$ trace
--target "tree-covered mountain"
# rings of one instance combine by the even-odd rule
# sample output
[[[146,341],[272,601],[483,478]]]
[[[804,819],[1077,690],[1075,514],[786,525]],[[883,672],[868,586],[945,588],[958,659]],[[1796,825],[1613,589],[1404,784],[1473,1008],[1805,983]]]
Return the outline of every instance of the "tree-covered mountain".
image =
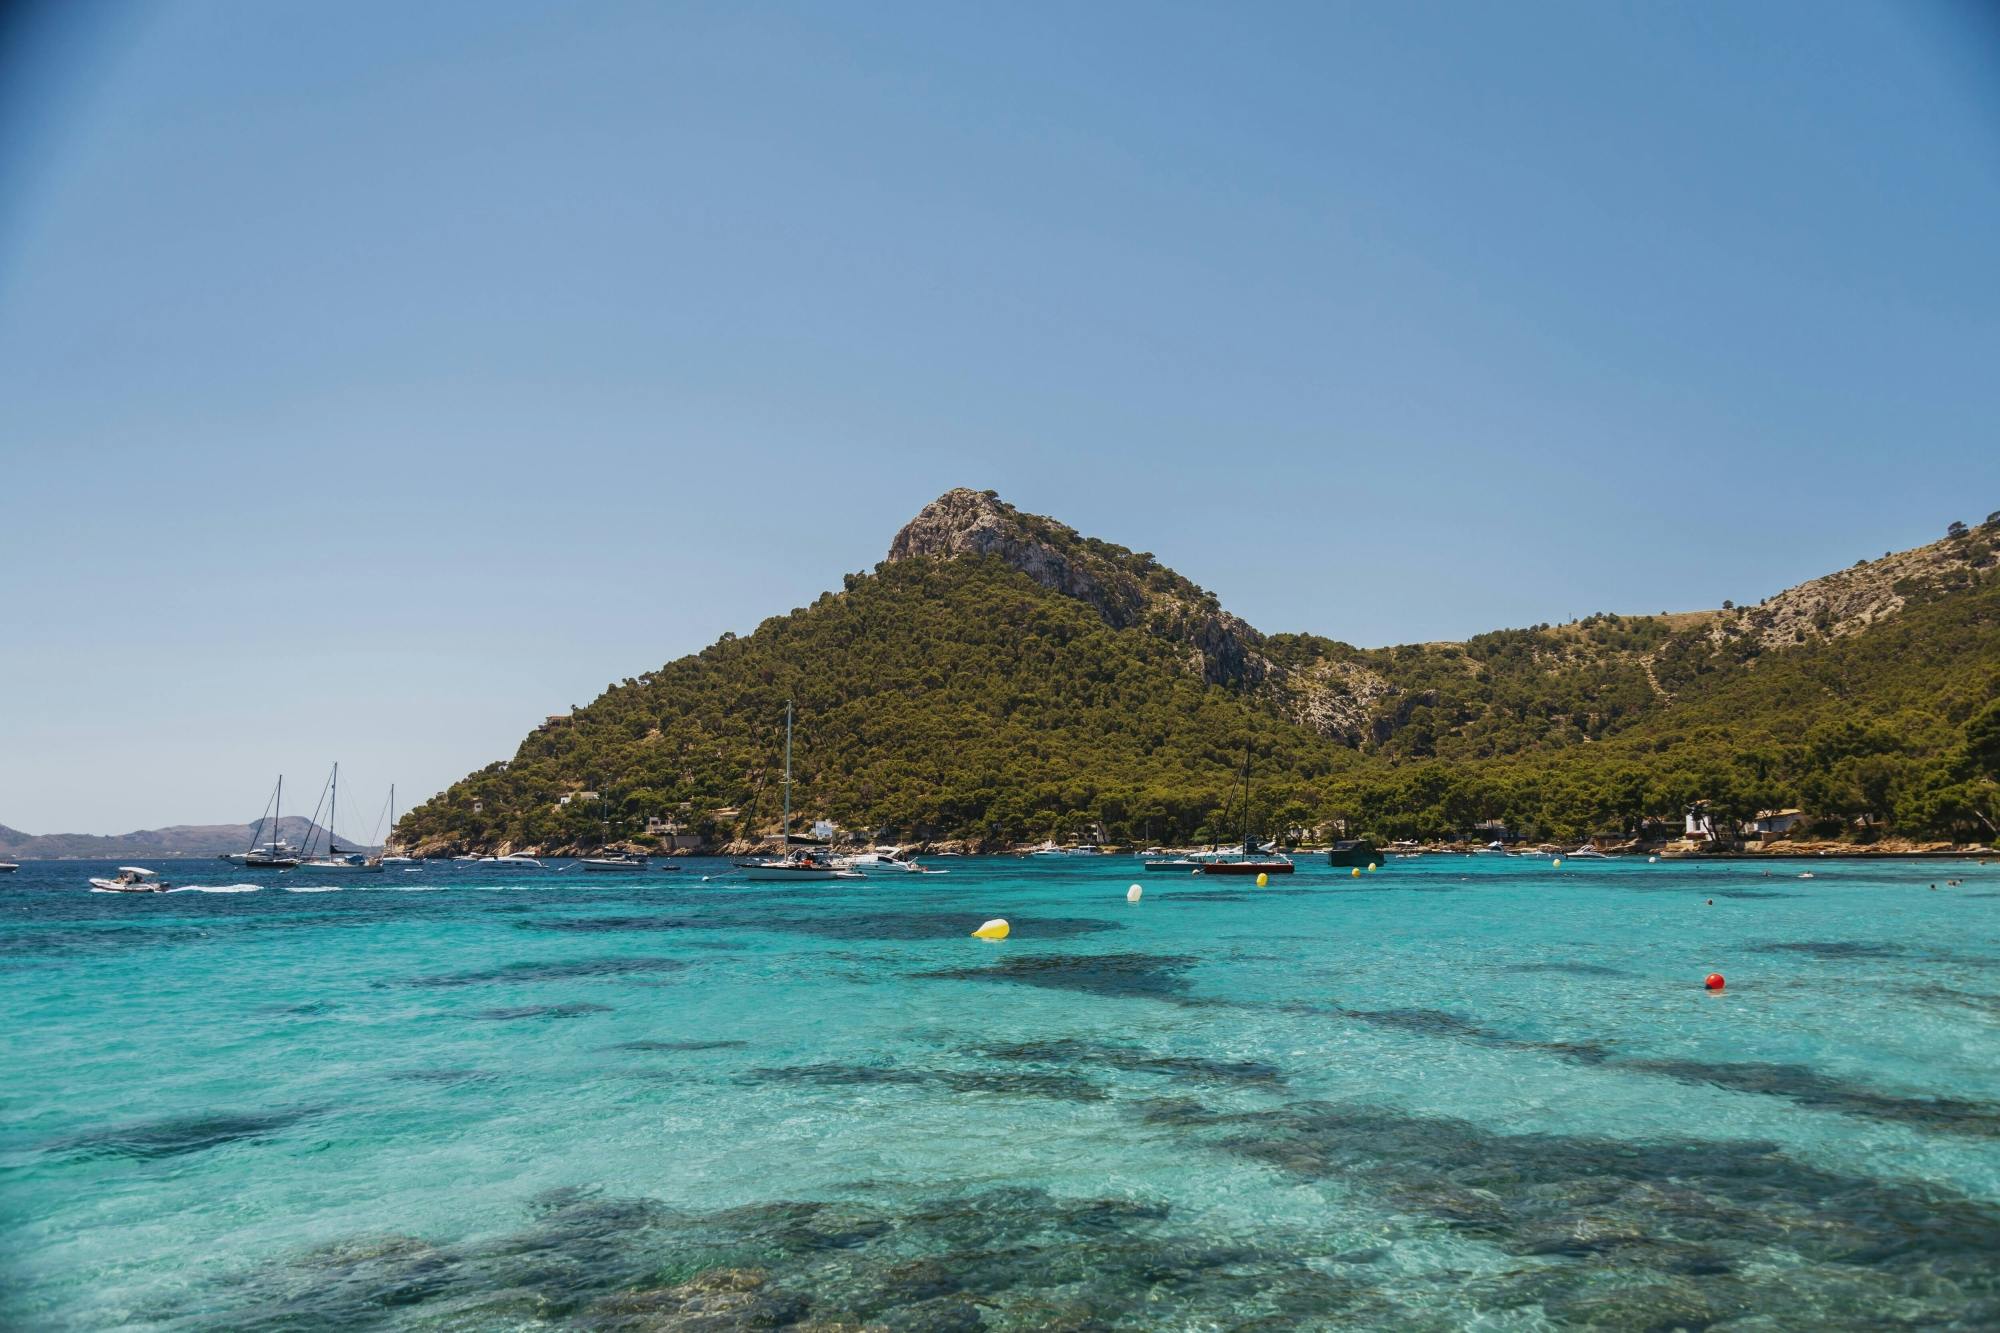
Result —
[[[1703,798],[1725,815],[1790,805],[1926,836],[1992,836],[2000,708],[2000,517],[1930,546],[1865,562],[1746,607],[1659,616],[1595,615],[1570,624],[1498,631],[1461,643],[1362,649],[1308,634],[1262,634],[1157,560],[1010,507],[989,492],[952,490],[897,533],[885,562],[808,606],[610,689],[590,705],[529,735],[512,758],[471,775],[403,818],[397,839],[422,849],[595,846],[608,812],[622,838],[660,817],[719,841],[776,834],[784,702],[796,702],[795,814],[862,832],[1000,842],[1100,831],[1111,840],[1181,841],[1225,834],[1244,813],[1230,803],[1247,743],[1257,780],[1250,814],[1267,831],[1345,823],[1392,836],[1446,836],[1491,817],[1548,837],[1626,831]]]

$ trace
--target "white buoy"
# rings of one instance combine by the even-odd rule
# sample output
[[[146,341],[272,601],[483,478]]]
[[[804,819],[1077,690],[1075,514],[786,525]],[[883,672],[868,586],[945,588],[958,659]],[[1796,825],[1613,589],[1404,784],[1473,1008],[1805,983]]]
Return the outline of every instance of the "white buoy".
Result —
[[[1142,885],[1135,883],[1129,887],[1126,896],[1127,901],[1132,902],[1137,902],[1141,900],[1143,892]]]
[[[1648,856],[1648,864],[1656,864],[1658,859],[1657,856]]]

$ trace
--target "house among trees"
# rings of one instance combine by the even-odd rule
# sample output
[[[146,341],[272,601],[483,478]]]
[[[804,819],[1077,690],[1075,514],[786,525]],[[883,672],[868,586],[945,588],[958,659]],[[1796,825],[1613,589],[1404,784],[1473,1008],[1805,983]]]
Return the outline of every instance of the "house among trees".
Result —
[[[1686,807],[1684,814],[1684,838],[1692,842],[1709,842],[1718,840],[1706,802],[1698,801]]]
[[[1503,819],[1487,819],[1472,826],[1472,839],[1485,843],[1496,841],[1507,843],[1518,841],[1518,834],[1511,830]]]
[[[1745,835],[1755,836],[1764,841],[1770,841],[1788,835],[1795,826],[1806,821],[1806,815],[1798,808],[1759,811],[1755,818],[1744,825]]]

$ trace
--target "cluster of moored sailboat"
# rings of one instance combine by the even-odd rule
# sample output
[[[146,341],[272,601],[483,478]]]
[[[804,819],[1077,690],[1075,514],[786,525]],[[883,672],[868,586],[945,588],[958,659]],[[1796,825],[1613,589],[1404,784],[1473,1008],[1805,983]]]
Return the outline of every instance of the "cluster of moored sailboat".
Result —
[[[281,836],[283,776],[279,776],[263,816],[253,826],[250,845],[245,851],[223,854],[220,859],[246,868],[285,870],[303,868],[322,873],[382,873],[386,865],[411,862],[411,857],[367,855],[353,849],[341,850],[334,832],[337,816],[339,766],[336,761],[311,820],[305,846],[296,848]],[[391,785],[384,813],[391,829],[394,822],[395,788]],[[324,828],[318,823],[322,807],[327,815]],[[264,838],[267,819],[270,834]]]
[[[317,874],[380,874],[389,865],[416,867],[419,859],[401,855],[371,855],[338,846],[333,829],[337,815],[339,765],[335,763],[312,818],[305,847],[294,847],[279,834],[284,780],[281,775],[244,851],[224,854],[221,859],[247,869],[306,870]],[[793,706],[786,707],[781,855],[735,862],[735,868],[748,879],[770,881],[863,879],[871,873],[945,874],[950,872],[927,866],[899,846],[878,846],[864,852],[838,855],[791,832]],[[1138,855],[1147,870],[1182,870],[1205,875],[1261,877],[1294,873],[1296,859],[1253,837],[1250,822],[1250,751],[1247,742],[1241,776],[1242,837],[1238,848],[1177,852],[1155,847]],[[643,854],[612,849],[608,798],[606,802],[603,851],[574,861],[574,868],[589,873],[673,873],[681,866],[655,863]],[[154,870],[121,866],[115,878],[91,878],[92,888],[105,892],[156,893],[172,888]],[[1335,842],[1324,854],[1330,866],[1374,869],[1384,855],[1368,838]],[[464,854],[449,860],[494,871],[541,871],[551,867],[525,852],[494,855]],[[1025,854],[1031,857],[1093,857],[1105,854],[1096,844],[1059,846],[1051,839]],[[1543,855],[1511,852],[1496,840],[1473,851],[1474,855]],[[1609,859],[1588,844],[1564,855],[1579,859]],[[390,830],[394,827],[395,788],[390,786],[385,814]],[[322,807],[328,816],[324,827],[317,822]],[[0,872],[17,868],[0,862]],[[314,847],[324,833],[324,846]]]

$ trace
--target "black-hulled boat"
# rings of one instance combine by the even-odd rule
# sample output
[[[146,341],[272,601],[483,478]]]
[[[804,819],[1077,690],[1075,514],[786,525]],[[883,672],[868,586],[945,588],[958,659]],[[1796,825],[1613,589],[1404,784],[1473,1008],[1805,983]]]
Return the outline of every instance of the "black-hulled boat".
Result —
[[[1346,839],[1335,841],[1327,852],[1328,864],[1334,867],[1366,867],[1372,864],[1378,864],[1382,856],[1372,840],[1365,839]]]

